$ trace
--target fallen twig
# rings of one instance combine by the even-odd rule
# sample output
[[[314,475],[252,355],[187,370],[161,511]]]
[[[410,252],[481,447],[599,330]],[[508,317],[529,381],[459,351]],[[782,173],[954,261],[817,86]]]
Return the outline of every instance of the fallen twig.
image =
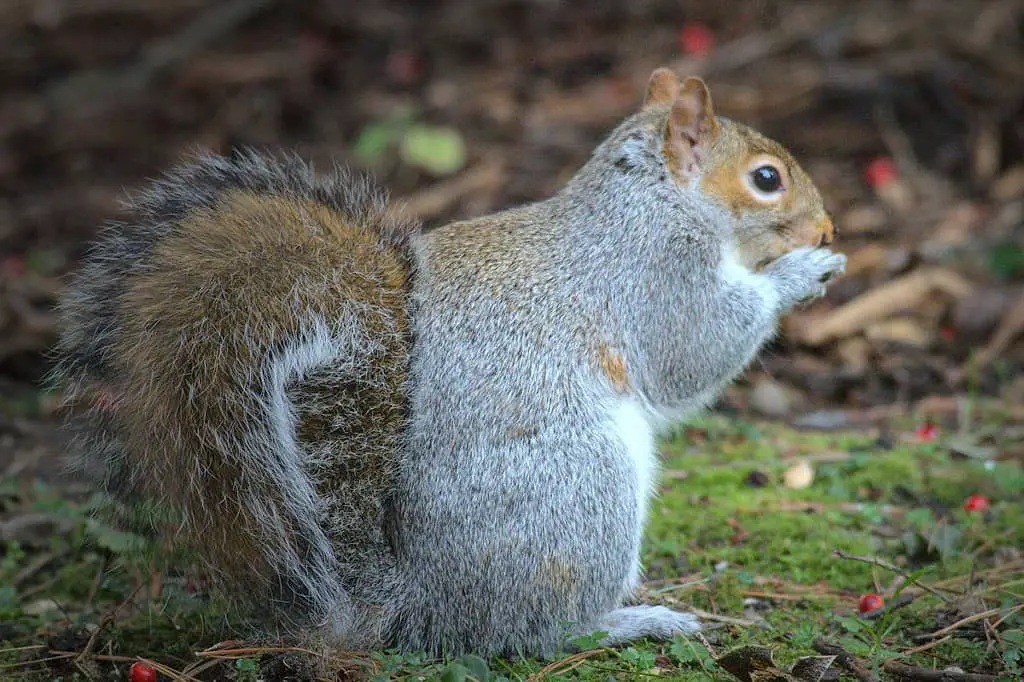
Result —
[[[123,601],[110,611],[102,616],[96,628],[92,632],[83,648],[74,659],[75,666],[81,670],[87,677],[91,677],[85,666],[88,661],[97,660],[93,652],[97,645],[100,636],[105,628],[109,625],[113,623],[120,610],[127,604],[133,600],[140,587],[138,585]]]
[[[526,682],[538,682],[544,679],[547,674],[564,674],[580,666],[588,659],[605,652],[605,649],[592,649],[573,654],[553,662],[528,677]]]
[[[946,635],[968,624],[996,616],[1000,615],[1004,609],[998,608],[993,608],[961,619],[939,630],[929,634],[927,637],[936,638]],[[1024,605],[1018,605],[1008,610],[1002,617],[1000,621],[1004,620],[1006,616],[1010,615],[1024,608]]]
[[[427,219],[435,217],[447,210],[451,205],[468,195],[489,190],[500,185],[504,172],[503,164],[496,161],[484,161],[468,169],[456,177],[430,186],[397,202],[404,212],[421,219]]]
[[[149,659],[136,656],[131,656],[104,654],[90,654],[89,658],[94,661],[131,663],[140,662],[148,664],[158,672],[178,682],[203,682],[196,678],[181,671],[176,670],[164,664]],[[75,652],[52,650],[48,652],[54,655],[53,660],[72,658],[81,655]]]
[[[894,661],[888,661],[881,666],[886,671],[904,678],[924,682],[995,682],[1000,676],[978,673],[972,673],[949,669],[937,670],[904,664]]]
[[[914,596],[903,592],[897,599],[887,602],[883,608],[878,609],[861,614],[859,617],[865,620],[872,620],[877,619],[897,609],[910,604],[914,601]]]
[[[77,656],[76,652],[51,652],[49,656],[43,658],[6,664],[0,664],[0,669],[9,669],[27,667],[58,660],[65,660]]]
[[[887,569],[896,573],[916,586],[946,602],[951,599],[937,590],[908,575],[901,569],[895,565],[878,558],[849,554],[837,549],[832,552],[833,556],[846,560],[859,561]]]
[[[938,291],[962,299],[974,289],[973,284],[951,269],[936,267],[922,268],[870,290],[830,312],[822,318],[807,319],[807,323],[795,330],[801,341],[815,347],[836,339],[845,338],[861,331],[872,323],[885,319],[902,310],[912,309]]]
[[[899,655],[907,657],[915,654],[923,652],[951,639],[951,636],[946,636],[923,645],[902,651]]]
[[[194,655],[202,657],[212,656],[226,659],[250,657],[255,654],[284,653],[303,653],[315,656],[323,656],[313,651],[299,647],[289,646],[279,646],[275,647],[252,647],[229,649],[210,649],[194,652]]]
[[[1000,625],[1007,619],[1014,614],[1024,608],[1024,605],[1020,605],[1011,608],[997,620],[993,623],[991,625],[992,628],[996,628]]]

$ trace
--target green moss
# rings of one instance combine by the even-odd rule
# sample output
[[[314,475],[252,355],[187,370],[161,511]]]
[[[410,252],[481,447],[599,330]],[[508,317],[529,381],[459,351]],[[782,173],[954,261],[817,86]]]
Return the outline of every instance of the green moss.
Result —
[[[832,555],[833,550],[879,558],[911,570],[924,569],[921,579],[931,583],[994,567],[997,554],[1010,555],[1024,533],[1024,475],[1018,462],[1002,462],[993,467],[976,460],[953,457],[943,441],[922,444],[911,437],[913,422],[894,429],[893,448],[878,447],[876,433],[803,433],[776,426],[709,416],[681,430],[662,444],[664,476],[652,508],[642,553],[650,580],[648,598],[680,608],[694,607],[729,618],[760,620],[761,627],[714,626],[708,633],[717,654],[749,643],[774,647],[778,664],[789,665],[799,656],[814,655],[813,643],[819,636],[837,642],[875,666],[922,641],[914,637],[942,628],[940,609],[949,607],[928,594],[880,619],[870,622],[854,616],[857,595],[894,584],[891,571]],[[73,531],[54,537],[45,550],[8,546],[0,557],[0,586],[47,550],[61,554],[16,590],[0,591],[0,646],[83,647],[90,626],[121,604],[127,604],[99,637],[104,654],[150,657],[179,670],[196,661],[194,652],[238,635],[238,624],[223,617],[224,609],[185,590],[186,557],[161,554],[144,537],[99,525],[87,513],[97,502],[75,503],[44,487],[29,490],[0,481],[0,503],[64,514],[76,520]],[[728,678],[699,641],[679,638],[665,643],[641,642],[621,649],[597,651],[558,680],[628,680],[656,678],[689,682]],[[925,666],[953,660],[966,669],[991,672],[1011,670],[1015,648],[1005,654],[963,631],[910,661]],[[460,666],[470,671],[479,661],[439,662],[414,653],[402,655],[382,653],[331,664],[388,678],[437,679]],[[986,606],[1013,607],[1024,590],[1024,570],[980,582]],[[550,661],[494,660],[485,662],[495,679],[520,680],[540,670]],[[40,680],[70,679],[75,670],[65,661],[16,670],[3,679]],[[204,679],[229,679],[255,675],[253,664],[270,665],[271,655],[225,663]],[[804,457],[811,459],[816,473],[810,486],[791,490],[782,484],[785,471]],[[147,598],[150,559],[166,560],[171,568],[156,599]],[[40,617],[25,616],[21,609],[44,597],[57,601],[63,610]],[[985,514],[967,514],[961,504],[970,494],[984,494],[994,501]],[[101,669],[113,679],[122,678],[127,664],[108,663]],[[0,650],[0,665],[17,663],[26,653]],[[1024,616],[1017,614],[1001,626],[1015,633],[1024,629]],[[760,488],[747,482],[752,472],[763,474]],[[21,594],[41,585],[46,588],[22,600]],[[0,678],[13,669],[0,667]]]

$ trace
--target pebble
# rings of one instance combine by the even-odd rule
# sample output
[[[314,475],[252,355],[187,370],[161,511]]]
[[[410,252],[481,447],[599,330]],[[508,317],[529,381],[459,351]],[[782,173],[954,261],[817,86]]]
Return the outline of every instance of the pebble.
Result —
[[[755,385],[749,396],[750,407],[755,411],[767,417],[783,417],[791,412],[791,401],[787,391],[782,385],[770,379],[759,379]]]

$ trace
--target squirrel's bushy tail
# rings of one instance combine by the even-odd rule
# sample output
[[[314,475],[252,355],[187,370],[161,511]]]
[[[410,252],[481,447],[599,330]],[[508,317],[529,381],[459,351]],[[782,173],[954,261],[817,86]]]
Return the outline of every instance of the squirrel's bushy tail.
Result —
[[[169,527],[219,576],[233,594],[302,624],[330,621],[344,630],[352,618],[349,578],[384,545],[382,515],[404,428],[404,399],[409,340],[408,297],[411,273],[410,243],[417,226],[391,217],[382,191],[340,170],[320,178],[302,161],[243,152],[229,158],[208,155],[172,171],[132,200],[133,221],[105,226],[64,295],[58,311],[61,330],[55,374],[71,403],[83,407],[74,419],[77,466],[97,476],[111,496],[130,506],[148,505],[171,513]]]

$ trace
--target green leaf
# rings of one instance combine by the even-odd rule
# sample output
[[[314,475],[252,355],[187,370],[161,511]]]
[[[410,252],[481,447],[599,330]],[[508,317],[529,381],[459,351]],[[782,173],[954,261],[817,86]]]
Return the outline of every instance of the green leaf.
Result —
[[[948,559],[956,554],[958,542],[963,532],[955,525],[943,523],[938,525],[929,533],[928,538],[929,544],[937,550],[942,559]]]
[[[461,169],[465,165],[466,150],[461,136],[455,129],[418,124],[414,124],[405,132],[400,144],[399,153],[404,162],[436,176],[449,175]]]
[[[910,524],[919,529],[925,528],[934,524],[935,517],[932,511],[926,507],[920,507],[908,511],[903,518]]]
[[[473,654],[468,654],[459,658],[457,662],[466,668],[473,677],[479,682],[488,682],[491,675],[488,663],[482,658]]]
[[[119,531],[102,525],[90,519],[87,526],[89,533],[94,539],[97,545],[116,554],[131,554],[140,552],[146,548],[148,544],[145,538],[134,533]]]
[[[698,663],[705,666],[709,663],[713,663],[711,656],[704,647],[696,644],[691,640],[681,635],[677,635],[673,640],[668,653],[680,663]]]
[[[398,136],[398,131],[395,124],[390,121],[368,123],[360,132],[353,149],[355,156],[364,162],[371,164],[379,162],[387,153],[390,148],[394,145]]]
[[[596,631],[589,634],[575,637],[570,640],[570,643],[582,650],[588,650],[597,649],[602,647],[602,640],[607,637],[609,633],[605,631]]]
[[[1024,271],[1024,247],[1014,242],[1008,242],[994,246],[990,250],[988,256],[990,271],[996,276],[1002,278],[1010,278]]]
[[[457,662],[452,662],[443,669],[440,676],[441,682],[465,682],[469,670],[464,666]]]
[[[250,658],[240,658],[235,661],[235,668],[241,672],[258,672],[258,665],[256,661]]]
[[[877,504],[865,503],[862,506],[862,513],[867,521],[873,524],[880,524],[884,521],[884,516]]]
[[[836,619],[843,628],[848,632],[852,634],[855,634],[859,632],[863,629],[863,623],[855,618],[843,616],[838,616]]]
[[[647,651],[642,651],[633,647],[629,647],[621,652],[621,655],[624,660],[639,670],[647,670],[654,667],[656,662],[656,657],[654,653]]]
[[[0,588],[0,614],[10,615],[16,612],[18,605],[18,597],[17,592],[13,586],[3,585]]]

